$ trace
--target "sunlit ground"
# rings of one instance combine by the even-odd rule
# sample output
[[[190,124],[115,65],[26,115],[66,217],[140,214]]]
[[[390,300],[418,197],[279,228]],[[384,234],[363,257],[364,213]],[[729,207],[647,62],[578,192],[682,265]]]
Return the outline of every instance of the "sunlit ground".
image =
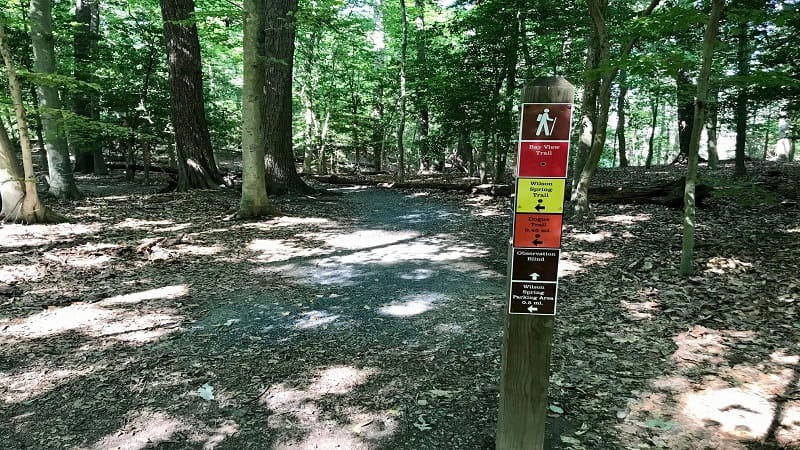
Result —
[[[785,350],[773,352],[763,361],[733,364],[729,359],[729,354],[733,348],[758,345],[756,333],[750,331],[716,330],[696,326],[690,330],[676,336],[674,340],[678,348],[672,356],[677,373],[652,380],[650,391],[643,392],[629,404],[629,414],[619,428],[623,431],[641,435],[637,429],[643,427],[650,429],[652,443],[667,448],[696,448],[686,445],[690,442],[703,442],[704,448],[747,449],[747,442],[761,442],[769,438],[788,448],[800,445],[800,373],[800,357]],[[703,372],[702,378],[694,375],[700,367]]]

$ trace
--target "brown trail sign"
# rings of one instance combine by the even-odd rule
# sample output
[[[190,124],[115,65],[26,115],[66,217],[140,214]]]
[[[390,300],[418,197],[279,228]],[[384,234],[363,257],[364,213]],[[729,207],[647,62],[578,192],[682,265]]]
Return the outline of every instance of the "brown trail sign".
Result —
[[[509,245],[508,294],[508,313],[505,320],[499,412],[496,445],[497,450],[542,450],[544,445],[547,396],[553,327],[553,317],[556,312],[563,207],[571,125],[574,87],[561,77],[544,77],[527,82],[523,90],[516,174],[517,174],[512,235]]]

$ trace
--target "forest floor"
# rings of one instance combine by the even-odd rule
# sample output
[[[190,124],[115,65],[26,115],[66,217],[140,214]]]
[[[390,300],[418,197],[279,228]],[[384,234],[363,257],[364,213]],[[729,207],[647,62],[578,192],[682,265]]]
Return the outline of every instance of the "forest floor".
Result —
[[[275,198],[283,217],[245,222],[225,220],[238,204],[238,193],[226,191],[156,194],[161,185],[129,184],[118,175],[80,178],[85,200],[52,205],[72,222],[54,225],[0,225],[0,447],[8,449],[494,449],[510,221],[510,199],[463,194],[359,187],[334,187],[325,195]],[[655,205],[595,205],[596,221],[587,225],[565,224],[550,390],[547,447],[553,449],[771,449],[800,447],[800,164],[753,164],[750,181],[729,182],[731,167],[702,173],[718,189],[699,213],[695,276],[679,277],[682,211]],[[601,170],[599,184],[651,184],[679,176],[676,168]]]

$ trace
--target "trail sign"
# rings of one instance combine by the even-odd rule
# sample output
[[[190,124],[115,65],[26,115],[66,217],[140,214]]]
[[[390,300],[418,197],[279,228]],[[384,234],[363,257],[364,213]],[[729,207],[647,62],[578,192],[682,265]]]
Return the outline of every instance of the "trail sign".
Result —
[[[533,178],[519,178],[517,182],[516,205],[515,212],[520,213],[563,213],[565,185],[565,179]]]
[[[569,142],[535,141],[521,141],[519,147],[519,154],[517,159],[519,162],[519,177],[544,177],[561,178],[566,177],[569,148]]]
[[[516,214],[514,219],[513,236],[513,247],[552,248],[560,248],[562,232],[562,215],[558,214]]]
[[[558,262],[560,255],[562,220],[574,91],[574,87],[563,78],[547,77],[527,82],[523,88],[516,172],[517,176],[512,235],[509,245],[508,290],[508,308],[505,322],[500,390],[500,403],[496,441],[497,450],[543,450],[544,442],[551,346],[558,291]]]

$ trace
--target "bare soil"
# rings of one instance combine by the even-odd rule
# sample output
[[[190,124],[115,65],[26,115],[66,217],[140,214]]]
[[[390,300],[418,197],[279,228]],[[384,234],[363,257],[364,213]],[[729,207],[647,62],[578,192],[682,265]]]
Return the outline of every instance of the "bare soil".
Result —
[[[5,449],[494,449],[510,216],[509,199],[447,192],[339,186],[318,197],[276,197],[284,217],[248,222],[226,220],[238,203],[238,193],[226,191],[156,194],[160,186],[124,183],[120,176],[80,179],[85,200],[52,205],[73,222],[55,225],[0,225],[0,441]],[[565,226],[551,380],[548,449],[800,449],[800,208],[798,202],[800,166],[755,164],[752,181],[729,182],[730,167],[703,174],[717,189],[698,216],[697,273],[687,278],[678,275],[683,212],[656,205],[597,205],[594,224]],[[598,179],[601,184],[652,184],[678,176],[675,168],[604,170]]]

